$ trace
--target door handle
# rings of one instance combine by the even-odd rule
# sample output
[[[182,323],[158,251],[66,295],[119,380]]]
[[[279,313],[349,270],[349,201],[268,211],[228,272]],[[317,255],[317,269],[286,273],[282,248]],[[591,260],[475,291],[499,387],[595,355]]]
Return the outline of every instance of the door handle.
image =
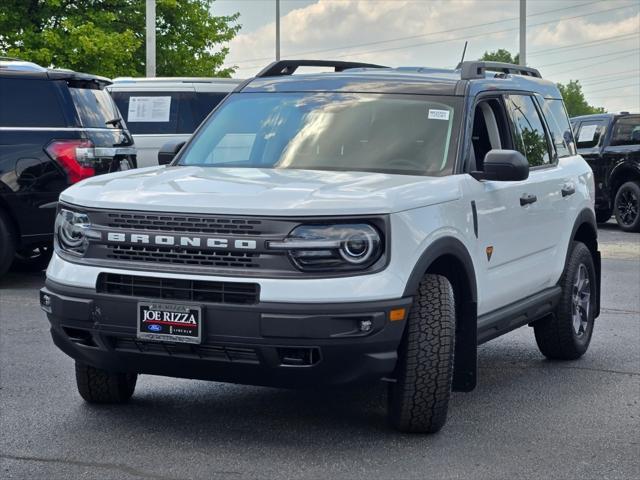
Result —
[[[562,197],[564,197],[572,195],[575,193],[575,187],[573,184],[569,183],[563,186],[561,190]]]
[[[526,205],[535,203],[537,200],[537,195],[526,194],[521,197],[520,198],[520,205],[522,206],[526,206]]]

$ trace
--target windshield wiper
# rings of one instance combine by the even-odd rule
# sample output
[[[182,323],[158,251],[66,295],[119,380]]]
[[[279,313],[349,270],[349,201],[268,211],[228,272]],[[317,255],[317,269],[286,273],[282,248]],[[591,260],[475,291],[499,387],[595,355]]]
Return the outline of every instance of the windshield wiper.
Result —
[[[105,125],[110,125],[116,127],[123,128],[122,122],[122,118],[118,117],[114,118],[105,122]]]

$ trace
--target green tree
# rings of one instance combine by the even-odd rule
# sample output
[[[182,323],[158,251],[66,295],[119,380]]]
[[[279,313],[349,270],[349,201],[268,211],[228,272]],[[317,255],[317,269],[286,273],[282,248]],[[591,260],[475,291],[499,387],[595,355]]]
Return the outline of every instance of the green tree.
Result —
[[[145,0],[1,0],[0,5],[0,55],[24,59],[46,66],[65,68],[107,76],[145,76]],[[157,53],[156,68],[158,76],[230,76],[234,68],[221,69],[229,48],[221,47],[233,38],[240,28],[236,22],[240,14],[229,16],[216,16],[211,13],[214,0],[157,0]]]
[[[599,113],[604,113],[605,109],[602,107],[596,107],[589,105],[582,91],[582,87],[578,80],[571,80],[565,85],[558,83],[557,85],[563,97],[568,114],[571,117],[575,116]]]
[[[514,56],[506,49],[498,49],[498,50],[491,52],[486,51],[480,59],[480,60],[485,61],[495,61],[514,64],[519,64],[519,53]]]

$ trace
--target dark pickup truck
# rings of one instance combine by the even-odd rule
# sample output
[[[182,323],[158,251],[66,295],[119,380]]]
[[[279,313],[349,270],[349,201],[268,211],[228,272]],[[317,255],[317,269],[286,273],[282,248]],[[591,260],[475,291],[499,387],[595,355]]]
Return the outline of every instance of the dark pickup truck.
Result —
[[[579,152],[591,167],[594,173],[596,189],[596,215],[599,223],[606,222],[613,214],[622,230],[636,232],[640,231],[640,114],[623,113],[617,114],[599,114],[574,117],[571,121]]]

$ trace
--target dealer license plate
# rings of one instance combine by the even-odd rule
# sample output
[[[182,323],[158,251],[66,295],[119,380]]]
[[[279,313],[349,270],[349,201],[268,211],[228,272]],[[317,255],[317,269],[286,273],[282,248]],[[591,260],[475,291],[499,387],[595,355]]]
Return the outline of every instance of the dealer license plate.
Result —
[[[142,339],[159,341],[201,344],[202,333],[201,318],[201,307],[181,304],[149,303],[139,302],[138,307],[138,322],[137,337]]]

